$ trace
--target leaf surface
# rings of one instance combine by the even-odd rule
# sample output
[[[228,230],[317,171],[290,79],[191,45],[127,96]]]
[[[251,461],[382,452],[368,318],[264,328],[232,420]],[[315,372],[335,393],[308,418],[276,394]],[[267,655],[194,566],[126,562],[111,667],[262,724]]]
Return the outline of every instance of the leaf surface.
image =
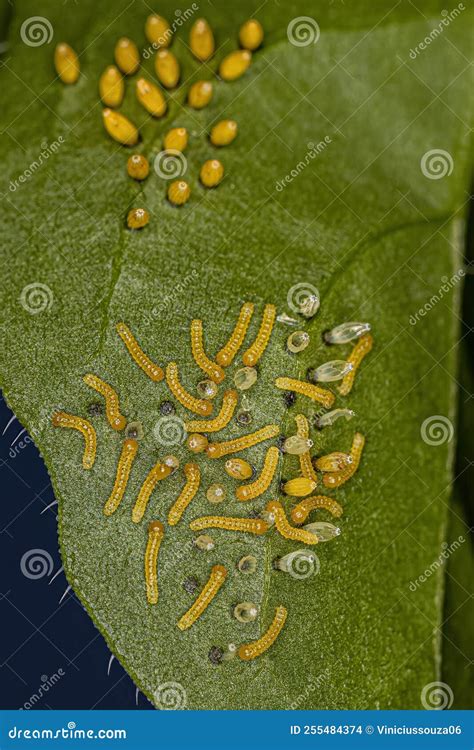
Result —
[[[3,214],[5,343],[0,379],[8,401],[35,438],[49,470],[59,504],[59,538],[67,577],[115,654],[150,700],[163,682],[183,685],[188,708],[419,708],[421,688],[439,677],[443,570],[413,592],[409,587],[438,555],[445,536],[453,441],[431,446],[419,435],[423,422],[434,414],[454,422],[458,283],[423,315],[416,314],[460,267],[469,164],[469,23],[457,18],[414,60],[409,54],[441,20],[439,4],[356,3],[355,11],[331,6],[321,10],[319,42],[305,46],[290,44],[285,29],[294,16],[315,14],[299,2],[290,10],[269,2],[260,12],[267,38],[246,76],[231,85],[216,80],[212,105],[196,114],[183,107],[186,85],[173,96],[166,119],[153,122],[135,100],[131,80],[122,109],[141,129],[141,150],[152,163],[171,124],[190,128],[186,176],[193,192],[190,202],[179,211],[165,200],[166,182],[153,173],[141,186],[131,182],[124,167],[129,152],[109,140],[102,127],[96,84],[119,36],[126,34],[144,48],[145,4],[85,2],[68,10],[45,1],[40,12],[53,24],[55,42],[65,38],[81,55],[83,76],[75,86],[65,87],[53,77],[52,44],[34,48],[20,41],[22,21],[38,12],[37,3],[20,2],[10,28],[11,47],[0,74],[8,99],[2,116],[5,210]],[[256,334],[264,302],[288,312],[288,293],[297,283],[319,287],[322,311],[306,326],[312,340],[305,352],[290,358],[284,346],[291,329],[278,324],[248,400],[253,428],[276,422],[287,436],[294,433],[294,414],[313,411],[301,397],[289,411],[273,383],[278,374],[304,377],[307,367],[349,355],[350,346],[329,349],[321,342],[322,331],[346,320],[370,320],[376,343],[349,397],[336,403],[356,410],[354,420],[312,435],[317,453],[348,449],[356,428],[368,437],[360,472],[335,495],[344,507],[340,538],[317,549],[321,572],[301,581],[272,569],[272,560],[296,547],[273,532],[260,538],[215,531],[215,550],[206,554],[193,547],[188,520],[214,511],[241,515],[264,506],[263,498],[242,508],[233,499],[235,484],[223,472],[223,462],[197,457],[205,480],[181,524],[166,531],[159,562],[160,601],[156,608],[145,604],[143,567],[147,520],[164,517],[184,482],[181,470],[157,488],[142,525],[131,524],[131,508],[148,469],[163,453],[176,452],[182,463],[191,457],[184,446],[168,448],[155,440],[161,401],[170,397],[164,384],[152,384],[132,362],[115,332],[115,323],[126,320],[146,350],[159,364],[177,360],[190,391],[202,377],[191,357],[188,327],[192,318],[203,318],[207,352],[214,356],[228,338],[243,300],[257,303],[247,341]],[[101,512],[114,480],[122,437],[111,431],[103,417],[94,417],[99,447],[95,467],[86,474],[80,464],[80,437],[51,427],[50,414],[59,407],[84,416],[97,397],[81,380],[86,372],[95,372],[116,387],[125,416],[143,423],[144,435],[122,506],[109,520]],[[234,48],[238,25],[256,9],[249,1],[235,7],[215,2],[207,14],[222,47],[203,73],[187,49],[187,24],[178,30],[173,49],[181,61],[185,82],[211,76],[223,54]],[[255,662],[209,663],[210,648],[255,639],[267,628],[279,603],[290,610],[285,629],[271,650]],[[181,585],[191,575],[204,585],[213,564],[225,564],[230,575],[218,598],[195,626],[181,634],[175,623],[193,601]],[[227,175],[217,190],[207,191],[197,181],[201,163],[217,154],[206,138],[210,125],[224,116],[239,121],[238,140],[220,153]],[[19,301],[26,285],[46,284],[51,303],[47,310],[31,315]],[[447,151],[449,174],[439,180],[426,177],[419,164],[430,149]],[[125,215],[131,206],[146,206],[151,222],[141,233],[125,229]],[[259,620],[244,626],[231,617],[233,604],[253,600],[259,607]],[[216,480],[227,487],[226,506],[210,506],[204,490]],[[258,573],[242,577],[235,563],[247,553],[258,557]],[[34,168],[45,140],[60,146]],[[244,456],[260,467],[265,453],[260,445]],[[295,475],[296,462],[285,458],[282,477]],[[159,11],[173,19],[174,6],[164,1]],[[235,420],[222,436],[241,434]],[[276,481],[266,500],[280,492]],[[178,416],[190,418],[178,404]],[[153,75],[151,59],[144,66]]]

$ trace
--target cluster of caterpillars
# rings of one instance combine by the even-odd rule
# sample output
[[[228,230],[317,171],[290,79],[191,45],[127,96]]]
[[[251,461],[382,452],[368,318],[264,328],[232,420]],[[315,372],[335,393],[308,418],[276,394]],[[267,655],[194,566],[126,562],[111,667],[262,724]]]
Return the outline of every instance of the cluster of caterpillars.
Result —
[[[170,362],[163,369],[144,352],[129,327],[123,322],[118,322],[116,330],[132,360],[150,380],[157,383],[164,380],[171,394],[184,408],[199,418],[187,420],[188,446],[195,452],[204,452],[210,460],[232,456],[224,462],[227,474],[237,479],[252,479],[249,483],[239,485],[234,493],[238,503],[260,498],[270,487],[277,474],[281,450],[296,454],[299,461],[299,475],[285,482],[282,487],[284,494],[298,500],[288,517],[282,502],[276,498],[268,501],[260,514],[241,517],[209,515],[193,519],[188,525],[191,530],[219,529],[246,535],[263,535],[274,531],[286,539],[306,545],[316,545],[320,540],[311,527],[301,527],[313,511],[324,509],[337,519],[344,511],[335,498],[313,493],[320,481],[328,489],[338,488],[353,476],[359,465],[364,444],[364,436],[356,431],[350,450],[316,457],[311,455],[310,426],[306,415],[296,414],[296,434],[282,443],[268,447],[264,455],[260,471],[255,475],[247,461],[234,455],[254,446],[277,438],[280,432],[279,425],[271,424],[237,438],[209,441],[208,436],[225,428],[234,416],[239,396],[235,388],[225,390],[219,412],[212,417],[213,405],[211,399],[194,396],[181,383],[177,362]],[[233,362],[243,346],[254,311],[254,305],[247,301],[242,307],[230,338],[213,359],[205,352],[202,320],[192,320],[190,328],[191,351],[194,361],[215,388],[225,380],[226,370]],[[347,360],[326,363],[332,365],[351,363],[350,369],[343,368],[338,393],[345,396],[351,391],[358,368],[373,344],[368,324],[348,323],[333,329],[335,344],[358,338]],[[148,524],[144,564],[144,594],[149,605],[157,605],[159,598],[159,548],[167,531],[163,520],[155,519]],[[129,436],[123,442],[112,490],[103,507],[104,516],[111,516],[121,505],[139,446],[139,440]],[[224,565],[213,565],[208,580],[190,608],[178,620],[177,627],[184,632],[199,619],[225,584],[228,573]],[[201,487],[201,470],[196,462],[184,464],[184,485],[168,511],[167,526],[172,527],[180,522]],[[256,336],[242,355],[243,368],[255,368],[269,344],[277,318],[275,305],[266,304]],[[83,468],[89,470],[93,467],[97,448],[96,430],[87,419],[60,411],[53,415],[53,425],[78,430],[84,437]],[[291,394],[298,394],[327,409],[333,406],[336,395],[330,390],[313,382],[281,376],[274,380],[275,387]],[[164,461],[157,461],[146,476],[132,508],[132,522],[141,524],[156,485],[178,468]],[[122,431],[127,423],[121,412],[119,397],[114,388],[95,374],[84,375],[84,382],[104,398],[106,417],[111,429]],[[288,612],[281,604],[266,632],[258,640],[240,645],[238,654],[243,661],[252,660],[270,648],[285,624]],[[319,420],[321,424],[330,424],[340,416],[352,414],[349,409],[336,409]],[[297,443],[300,448],[291,450]]]

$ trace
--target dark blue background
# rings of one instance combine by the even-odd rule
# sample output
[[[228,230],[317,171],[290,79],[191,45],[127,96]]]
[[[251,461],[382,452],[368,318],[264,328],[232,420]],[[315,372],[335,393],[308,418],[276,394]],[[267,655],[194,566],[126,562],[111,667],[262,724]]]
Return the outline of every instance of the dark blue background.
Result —
[[[61,567],[57,536],[57,505],[45,510],[55,500],[47,470],[33,442],[25,442],[26,432],[17,437],[23,428],[15,418],[2,436],[12,414],[2,397],[0,403],[0,483],[2,499],[0,503],[1,553],[0,563],[2,572],[0,614],[2,635],[0,651],[2,708],[20,709],[39,689],[43,681],[62,670],[64,674],[33,706],[37,709],[118,709],[153,708],[141,692],[137,694],[135,685],[114,657],[108,674],[110,653],[103,638],[71,590],[59,604],[68,584],[62,571],[52,580]],[[21,557],[31,549],[45,550],[52,557],[53,569],[49,574],[37,579],[28,579],[21,571]]]

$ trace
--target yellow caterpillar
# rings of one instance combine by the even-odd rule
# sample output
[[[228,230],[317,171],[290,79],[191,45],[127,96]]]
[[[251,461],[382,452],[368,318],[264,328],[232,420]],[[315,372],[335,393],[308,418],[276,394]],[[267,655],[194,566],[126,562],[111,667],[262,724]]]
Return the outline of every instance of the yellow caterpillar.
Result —
[[[352,364],[352,368],[344,377],[338,390],[341,395],[346,395],[351,391],[357,370],[365,356],[371,351],[373,344],[373,338],[371,334],[367,333],[358,340],[347,360],[348,363]]]
[[[194,531],[198,531],[209,528],[216,528],[231,531],[237,531],[259,535],[264,534],[269,528],[269,524],[262,519],[254,518],[241,518],[214,516],[206,516],[193,520],[190,524],[190,529]]]
[[[283,390],[291,391],[306,396],[312,400],[318,402],[328,409],[334,403],[335,397],[333,393],[326,389],[307,382],[287,377],[278,377],[275,381],[276,387]]]
[[[316,482],[319,481],[313,467],[309,450],[299,455],[300,468],[302,476]],[[309,440],[309,424],[307,418],[302,414],[298,414],[295,418],[297,429],[297,435],[305,440]]]
[[[121,454],[118,463],[116,476],[113,488],[110,496],[106,502],[104,508],[104,514],[108,516],[112,515],[117,509],[123,497],[128,481],[130,473],[138,448],[138,442],[133,439],[126,439],[123,444]]]
[[[255,481],[249,484],[240,486],[236,489],[236,496],[239,501],[245,501],[255,499],[266,491],[270,485],[277,469],[280,452],[277,447],[274,446],[269,448],[266,454],[262,471]]]
[[[126,419],[120,412],[118,395],[112,387],[96,375],[90,373],[85,375],[83,379],[85,383],[103,396],[105,400],[106,410],[106,415],[110,425],[114,429],[118,431],[122,430],[126,425]]]
[[[264,309],[261,324],[255,340],[249,348],[243,354],[243,362],[247,367],[255,366],[263,354],[269,342],[275,321],[276,315],[276,310],[275,305],[267,304]]]
[[[267,504],[266,509],[267,513],[271,514],[275,521],[275,526],[277,530],[284,538],[295,541],[301,542],[305,544],[312,545],[318,543],[317,537],[313,534],[303,529],[297,529],[290,525],[288,521],[283,507],[280,502],[275,500]]]
[[[85,442],[82,463],[84,469],[91,469],[94,465],[96,454],[96,447],[97,443],[96,432],[93,426],[89,421],[78,416],[70,414],[60,411],[53,414],[52,419],[53,426],[58,427],[71,428],[80,432],[83,436]]]
[[[221,565],[215,565],[212,569],[210,577],[194,603],[186,613],[182,616],[177,625],[180,630],[185,630],[191,627],[202,614],[214,598],[225,581],[227,576],[227,571],[225,567]]]
[[[338,472],[328,473],[323,476],[323,482],[326,487],[331,488],[339,487],[350,479],[358,469],[365,441],[364,436],[360,433],[355,433],[350,454],[352,462],[347,465],[347,467]]]
[[[243,343],[254,309],[254,305],[249,302],[243,304],[239,314],[237,322],[231,335],[228,341],[216,356],[217,363],[223,367],[229,366],[232,362]]]
[[[276,608],[274,619],[267,630],[258,640],[241,645],[238,651],[239,656],[242,660],[247,661],[252,660],[266,651],[272,646],[282,629],[285,623],[288,614],[287,609],[281,605]]]
[[[148,527],[148,537],[144,562],[144,569],[146,588],[146,593],[148,604],[156,604],[158,600],[157,562],[159,549],[164,535],[164,529],[163,524],[159,521],[155,520],[150,523]]]
[[[210,401],[203,399],[198,399],[189,394],[179,381],[178,365],[174,362],[170,362],[166,368],[166,379],[169,389],[178,401],[187,409],[202,416],[207,416],[211,414],[213,408]]]
[[[170,510],[168,516],[168,524],[172,526],[176,525],[186,509],[198,491],[200,483],[200,470],[198,465],[194,463],[187,463],[184,467],[184,471],[186,478],[186,482],[180,494]]]
[[[198,420],[190,421],[185,424],[186,431],[189,433],[199,433],[203,432],[207,433],[220,431],[229,423],[235,411],[238,401],[238,395],[237,391],[233,389],[229,389],[224,392],[222,405],[219,413],[215,418],[208,420]]]
[[[231,440],[218,443],[211,443],[207,446],[206,451],[207,455],[211,458],[218,458],[233,453],[239,452],[259,443],[269,439],[278,435],[280,431],[278,425],[268,425],[252,433]]]
[[[141,487],[136,501],[132,511],[132,521],[135,523],[139,523],[142,519],[145,512],[152,493],[157,483],[171,474],[173,468],[163,463],[157,462],[152,468],[145,479]]]
[[[203,338],[203,326],[201,320],[195,319],[191,323],[191,344],[193,357],[196,363],[210,379],[217,383],[221,383],[225,376],[225,373],[221,366],[210,360],[204,351]]]
[[[164,376],[163,369],[152,361],[143,351],[127,325],[123,322],[119,322],[116,327],[117,332],[125,345],[130,355],[135,362],[152,381],[157,382],[163,380]]]
[[[306,498],[297,504],[291,511],[291,519],[296,524],[300,524],[304,523],[311,512],[316,509],[324,509],[330,512],[333,516],[338,517],[342,516],[343,510],[339,503],[332,498],[321,495]]]

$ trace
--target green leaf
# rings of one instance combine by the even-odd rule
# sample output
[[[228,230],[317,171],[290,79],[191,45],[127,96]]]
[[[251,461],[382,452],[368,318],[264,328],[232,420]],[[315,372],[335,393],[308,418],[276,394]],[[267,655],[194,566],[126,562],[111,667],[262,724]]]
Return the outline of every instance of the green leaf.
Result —
[[[439,292],[460,268],[469,162],[469,11],[443,25],[438,2],[327,4],[316,17],[322,32],[317,43],[299,47],[289,42],[286,29],[291,19],[316,13],[303,4],[266,4],[259,13],[267,38],[246,76],[231,85],[216,80],[212,105],[196,114],[183,107],[186,85],[173,96],[166,119],[152,122],[136,101],[131,80],[122,109],[141,129],[142,151],[152,162],[171,123],[191,129],[186,175],[193,193],[187,206],[176,210],[166,200],[166,182],[153,174],[141,186],[131,182],[124,167],[129,152],[109,140],[103,129],[96,81],[112,57],[115,40],[126,33],[142,48],[146,3],[85,3],[68,6],[20,1],[10,27],[11,48],[0,74],[7,100],[2,115],[6,211],[3,218],[5,343],[0,380],[9,403],[34,436],[47,465],[59,504],[60,545],[67,577],[116,656],[151,700],[162,683],[177,682],[185,689],[188,708],[419,708],[422,687],[440,677],[443,568],[421,585],[415,583],[441,551],[446,532],[453,440],[431,445],[420,437],[424,421],[433,416],[454,422],[459,283]],[[215,550],[205,554],[192,546],[188,520],[213,511],[204,494],[208,485],[219,480],[228,489],[223,514],[242,514],[264,507],[263,498],[243,508],[232,499],[235,485],[224,473],[222,463],[197,456],[205,482],[180,524],[166,532],[159,559],[160,600],[156,608],[146,604],[143,575],[147,520],[165,518],[184,481],[181,470],[158,487],[142,525],[131,524],[130,511],[148,469],[167,449],[154,436],[161,401],[169,397],[165,385],[151,383],[129,358],[114,329],[119,319],[128,322],[147,353],[162,364],[176,359],[190,391],[202,375],[192,361],[189,338],[190,319],[203,318],[207,351],[213,357],[228,338],[243,300],[258,303],[248,340],[256,333],[264,302],[289,312],[287,294],[297,283],[319,287],[322,311],[306,326],[312,341],[304,353],[290,358],[284,344],[291,329],[278,324],[248,399],[255,428],[275,421],[286,435],[295,433],[293,415],[309,408],[302,397],[288,411],[273,379],[284,374],[303,377],[308,366],[348,355],[350,346],[327,349],[320,332],[346,320],[370,320],[376,345],[357,377],[353,393],[336,404],[354,409],[356,418],[313,435],[318,453],[349,449],[355,429],[367,436],[361,469],[335,496],[344,505],[340,538],[318,547],[320,574],[300,580],[272,569],[272,560],[296,547],[273,531],[259,538],[215,530]],[[81,469],[81,439],[70,431],[53,429],[49,418],[56,407],[85,416],[97,397],[81,380],[86,372],[95,372],[117,388],[124,415],[143,424],[144,435],[121,508],[108,520],[101,512],[114,480],[122,438],[97,416],[98,456],[91,472]],[[238,25],[257,8],[246,1],[237,7],[214,2],[207,13],[221,48],[203,73],[186,48],[189,20],[178,30],[174,46],[186,81],[211,76],[223,54],[235,47]],[[19,30],[26,18],[40,13],[53,25],[55,42],[65,39],[81,54],[82,77],[75,86],[65,87],[54,78],[52,43],[32,48],[22,41]],[[255,639],[267,628],[278,603],[289,608],[288,622],[271,651],[253,662],[209,663],[210,648]],[[228,115],[239,122],[239,138],[220,154],[227,177],[217,189],[207,192],[197,181],[201,163],[217,154],[205,137],[211,123]],[[230,570],[225,586],[198,623],[182,634],[175,624],[194,599],[181,586],[192,575],[203,585],[217,562]],[[433,180],[420,167],[425,153],[440,148],[449,174]],[[231,608],[238,601],[255,601],[260,609],[258,621],[243,626],[232,617]],[[141,233],[125,230],[125,215],[131,206],[146,206],[151,222]],[[48,309],[31,314],[26,308],[36,304],[25,286],[43,283]],[[236,561],[249,552],[258,558],[258,573],[246,577],[236,571]],[[248,459],[260,468],[265,447],[250,449]],[[285,458],[282,477],[295,475],[297,463]],[[418,53],[419,45],[438,24],[442,30]],[[175,5],[163,1],[159,12],[172,19]],[[60,145],[39,160],[43,141]],[[182,445],[172,449],[184,463],[191,456]],[[234,421],[222,436],[243,431]],[[266,500],[279,492],[276,481]],[[153,76],[152,59],[144,67]]]
[[[473,653],[469,637],[474,619],[474,604],[471,591],[473,575],[472,538],[473,490],[474,466],[470,458],[473,453],[472,423],[474,415],[474,407],[471,396],[474,383],[474,373],[472,357],[473,320],[474,312],[471,302],[474,278],[469,274],[464,287],[462,339],[460,343],[459,394],[458,411],[459,415],[457,459],[456,463],[454,497],[450,510],[449,525],[447,537],[446,588],[444,607],[443,647],[442,651],[443,667],[443,680],[452,688],[454,695],[453,708],[472,708],[473,702],[472,677]],[[472,265],[472,214],[466,238],[466,262]]]

